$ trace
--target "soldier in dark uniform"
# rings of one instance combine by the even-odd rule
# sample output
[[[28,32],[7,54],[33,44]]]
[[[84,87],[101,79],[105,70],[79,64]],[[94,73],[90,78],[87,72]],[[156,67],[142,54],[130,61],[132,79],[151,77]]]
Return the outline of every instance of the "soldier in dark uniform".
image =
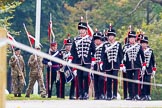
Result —
[[[141,40],[143,37],[142,31],[140,29],[140,31],[136,38],[137,43],[141,44]],[[141,69],[139,69],[138,72],[138,78],[141,82],[142,80],[141,73]],[[141,98],[141,84],[138,84],[138,93]]]
[[[124,99],[128,98],[127,97],[128,91],[128,82],[127,81],[123,81],[123,89]],[[129,40],[127,36],[124,41],[124,44],[128,44],[129,42]],[[127,78],[127,73],[125,72],[123,72],[123,78]]]
[[[146,69],[146,65],[144,55],[142,48],[140,44],[136,42],[136,33],[135,31],[131,31],[128,33],[129,43],[124,45],[123,50],[124,54],[124,58],[123,61],[126,68],[127,75],[128,79],[132,79],[132,80],[136,81],[140,80],[138,78],[138,70],[142,68],[142,70],[145,70]],[[136,83],[128,82],[128,89],[129,97],[127,97],[127,100],[132,100],[132,99],[136,100],[140,100],[139,96],[138,95],[138,84]]]
[[[91,37],[88,35],[87,34],[87,23],[83,22],[79,22],[78,27],[79,32],[79,36],[75,37],[73,43],[72,42],[71,55],[73,56],[73,60],[72,62],[79,65],[84,67],[89,68],[91,67],[91,60],[95,60],[91,58],[95,57],[94,56],[95,50],[95,46],[94,42],[93,42]],[[81,70],[77,70],[78,81],[79,91],[79,99],[87,99],[89,98],[88,93],[89,93],[88,88],[89,90],[88,83],[88,75],[90,74]]]
[[[143,49],[146,63],[146,71],[142,73],[143,75],[143,81],[146,82],[150,83],[151,81],[151,76],[154,77],[156,72],[156,67],[154,54],[152,49],[149,47],[148,42],[148,37],[144,36],[141,40],[141,44]],[[142,95],[142,97],[143,95],[142,100],[151,100],[150,91],[150,87],[151,89],[150,85],[144,85],[146,84],[142,85],[143,86]]]
[[[100,67],[99,69],[99,64],[101,61],[101,54],[103,45],[102,38],[103,40],[101,33],[97,32],[96,31],[93,35],[93,39],[95,43],[96,47],[96,51],[94,56],[96,59],[96,63],[94,65],[94,70],[99,71],[97,72],[101,72]],[[104,87],[104,77],[99,75],[96,75],[95,73],[94,78],[94,84],[95,98],[93,99],[97,100],[99,99],[103,100],[104,98],[104,89],[103,91]]]
[[[61,91],[61,94],[63,94],[64,97],[65,86],[65,83],[68,82],[68,83],[71,82],[70,90],[69,99],[75,100],[73,99],[75,99],[74,97],[75,83],[75,76],[72,72],[71,70],[72,70],[71,68],[67,66],[64,66],[59,70],[63,72],[60,73],[61,77],[60,76],[61,81],[61,85],[60,83],[62,93]],[[67,62],[71,63],[71,62],[73,58],[71,55],[70,51],[71,49],[72,41],[69,36],[68,39],[64,39],[64,46],[65,48],[66,49],[62,50],[63,60],[67,61]]]
[[[60,92],[59,90],[60,94],[60,98],[63,98],[64,100],[65,96],[65,83],[66,83],[64,71],[64,66],[61,64],[59,72],[60,76]],[[67,57],[66,59],[64,56],[66,52],[66,50],[65,49],[61,49],[61,51],[60,51],[62,55],[62,59],[66,61],[67,61]],[[63,44],[63,46],[64,46],[64,45]]]
[[[120,69],[120,65],[123,58],[122,48],[121,43],[117,42],[115,39],[116,33],[114,29],[113,30],[111,26],[110,27],[108,31],[108,41],[104,43],[102,51],[101,61],[103,62],[103,68],[105,72],[106,70],[106,74],[117,76],[118,76],[118,70]],[[117,79],[115,79],[107,77],[107,100],[116,99],[117,99],[117,91],[118,83]],[[102,67],[102,62],[100,65],[101,69]],[[112,85],[113,83],[113,87],[112,89]]]
[[[104,28],[102,35],[102,42],[103,44],[108,41],[107,30],[106,32]],[[106,95],[107,89],[107,77],[104,77],[104,87],[103,88],[105,100],[107,97],[107,93]],[[100,63],[102,63],[101,61]],[[101,71],[103,71],[102,69]]]
[[[48,95],[48,98],[51,98],[52,94],[52,89],[54,81],[56,85],[56,92],[57,98],[61,97],[59,95],[60,83],[59,78],[59,74],[58,70],[60,69],[60,64],[53,61],[51,61],[47,59],[44,58],[43,60],[43,64],[47,65],[47,80],[46,78],[47,83],[47,87],[46,87]],[[48,54],[52,56],[53,57],[57,57],[61,59],[62,57],[62,56],[61,52],[57,50],[57,44],[58,43],[54,42],[50,44],[50,48],[48,52]]]

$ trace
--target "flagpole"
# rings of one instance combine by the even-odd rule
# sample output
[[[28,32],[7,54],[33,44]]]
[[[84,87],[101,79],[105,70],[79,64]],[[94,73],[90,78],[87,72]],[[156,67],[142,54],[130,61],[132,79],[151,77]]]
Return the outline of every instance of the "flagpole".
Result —
[[[35,46],[39,46],[40,40],[40,27],[41,13],[41,0],[36,0],[36,19],[35,32],[35,37],[37,41],[35,41]],[[33,94],[38,94],[38,83],[36,80],[36,82],[33,89]]]
[[[24,23],[23,24],[24,28],[27,35],[27,37],[29,41],[30,47],[32,47],[32,44],[28,35],[29,35],[29,34]]]
[[[51,27],[52,23],[52,16],[50,12],[50,23],[49,27],[50,31],[49,36],[49,46],[50,46],[52,39],[51,41],[52,38],[51,37],[52,25]],[[52,67],[50,65],[49,69],[50,67],[49,74],[49,80],[48,87],[49,85],[49,90],[51,90],[51,79],[52,71]],[[51,51],[49,49],[49,53],[51,56]],[[51,61],[50,60],[50,62],[51,62]],[[47,89],[47,91],[48,91],[48,90]]]
[[[36,0],[36,19],[35,32],[35,37],[37,41],[35,42],[35,46],[38,46],[40,42],[40,27],[41,13],[41,0]]]

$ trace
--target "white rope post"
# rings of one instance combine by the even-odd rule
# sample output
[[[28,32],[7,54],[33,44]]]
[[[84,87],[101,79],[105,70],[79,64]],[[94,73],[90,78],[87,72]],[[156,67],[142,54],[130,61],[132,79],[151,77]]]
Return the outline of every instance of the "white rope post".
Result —
[[[7,58],[6,51],[6,45],[2,47],[0,47],[0,108],[5,108],[5,96],[6,82],[6,72],[7,74],[6,67],[7,69],[6,64],[6,56]],[[7,33],[5,29],[0,28],[0,38],[2,38],[6,37]]]
[[[35,35],[36,41],[35,42],[35,46],[39,46],[40,40],[40,26],[41,12],[41,0],[36,0],[36,20],[35,31]],[[38,83],[36,80],[36,82],[33,89],[33,94],[38,94]]]

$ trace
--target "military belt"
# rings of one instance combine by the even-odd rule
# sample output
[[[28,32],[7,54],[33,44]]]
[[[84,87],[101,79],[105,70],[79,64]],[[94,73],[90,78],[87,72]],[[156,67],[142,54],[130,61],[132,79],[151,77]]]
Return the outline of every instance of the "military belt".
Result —
[[[52,67],[59,67],[59,65],[52,65]]]

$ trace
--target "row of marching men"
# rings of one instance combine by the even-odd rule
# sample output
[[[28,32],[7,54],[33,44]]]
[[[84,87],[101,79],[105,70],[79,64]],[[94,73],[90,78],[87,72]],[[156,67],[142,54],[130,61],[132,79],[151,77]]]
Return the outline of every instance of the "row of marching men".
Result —
[[[151,90],[151,86],[147,84],[143,84],[143,82],[149,83],[151,83],[151,79],[154,78],[155,78],[156,68],[156,64],[154,55],[153,51],[149,45],[148,37],[141,33],[137,34],[137,36],[135,31],[131,31],[128,33],[128,37],[125,38],[125,44],[123,48],[123,56],[124,54],[123,61],[124,65],[121,65],[123,73],[123,77],[125,78],[132,79],[135,81],[140,81],[142,82],[141,84],[137,83],[128,82],[124,81],[123,83],[124,99],[129,100],[135,99],[136,100],[151,100],[151,93],[150,95]]]
[[[134,82],[140,81],[145,82],[151,82],[151,76],[154,77],[156,71],[155,58],[153,52],[153,50],[149,47],[148,42],[148,38],[142,34],[138,34],[138,39],[135,31],[130,30],[126,39],[127,40],[123,48],[120,42],[116,41],[116,33],[111,24],[104,38],[100,32],[95,32],[92,37],[87,34],[87,23],[79,22],[78,26],[79,36],[75,37],[72,43],[70,38],[64,40],[65,51],[61,51],[60,55],[62,55],[63,59],[70,63],[73,63],[86,68],[95,70],[110,75],[118,76],[118,71],[123,72],[123,77],[129,79],[134,80]],[[105,78],[105,77],[97,75],[91,75],[87,72],[85,72],[76,68],[72,68],[67,66],[61,66],[61,70],[54,73],[61,72],[60,83],[62,93],[60,94],[64,94],[64,86],[65,82],[71,82],[70,93],[70,99],[75,99],[74,96],[75,86],[77,90],[77,96],[80,100],[89,98],[89,86],[90,78],[94,79],[94,89],[95,95],[94,99],[98,100],[99,99],[104,99],[108,100],[117,99],[118,84],[118,80],[110,77]],[[124,99],[129,100],[151,100],[150,91],[150,85],[141,85],[136,83],[128,82],[124,81]],[[49,61],[45,63],[50,66],[55,67],[54,63],[50,63]],[[107,80],[105,84],[105,79]],[[57,74],[55,77],[57,78]],[[106,92],[105,90],[106,87]]]
[[[111,24],[107,32],[104,36],[99,32],[95,32],[92,37],[88,35],[87,27],[87,23],[81,21],[78,25],[78,29],[79,35],[74,38],[73,41],[69,38],[64,40],[64,45],[65,49],[59,51],[57,48],[57,42],[50,43],[50,47],[47,53],[53,57],[56,57],[64,60],[70,63],[73,63],[86,68],[95,70],[110,75],[118,76],[118,71],[123,72],[123,77],[134,80],[136,82],[139,80],[146,82],[151,82],[151,76],[155,77],[156,68],[154,55],[153,50],[149,47],[148,42],[148,37],[144,36],[141,33],[139,36],[139,42],[137,42],[136,33],[135,31],[130,30],[126,39],[127,40],[123,48],[120,42],[116,41],[116,33]],[[36,55],[32,54],[28,60],[28,64],[30,68],[29,78],[29,82],[28,87],[26,91],[26,97],[30,97],[35,81],[37,80],[39,84],[41,97],[46,97],[51,98],[52,94],[53,86],[54,82],[56,86],[56,94],[58,98],[65,98],[65,82],[71,83],[70,88],[69,99],[75,99],[75,93],[74,95],[75,90],[77,93],[76,97],[81,100],[85,99],[89,99],[89,90],[90,74],[76,68],[69,67],[53,61],[51,61],[45,58],[44,59]],[[23,58],[20,53],[20,49],[16,49],[14,54],[11,58],[9,62],[12,72],[11,72],[13,88],[13,92],[15,97],[21,97],[21,93],[25,82],[25,77],[26,75],[24,62]],[[96,75],[92,75],[94,82],[95,99],[104,99],[108,100],[117,99],[118,84],[118,80],[113,78],[108,77],[106,78],[102,76]],[[137,83],[128,82],[124,81],[124,99],[129,100],[151,100],[150,93],[150,85],[141,85],[141,88]],[[46,81],[46,86],[45,88],[43,77],[43,64],[47,66]],[[36,47],[37,50],[40,50],[40,47]],[[104,88],[106,87],[106,93]],[[141,91],[139,94],[139,89]]]
[[[123,77],[133,80],[135,82],[139,81],[151,83],[151,77],[155,77],[156,69],[155,58],[152,50],[148,44],[148,37],[141,34],[137,35],[135,31],[130,30],[126,39],[127,40],[123,48],[120,42],[116,41],[116,33],[111,24],[104,38],[100,32],[95,32],[91,38],[87,33],[87,24],[83,22],[78,23],[79,36],[75,37],[71,47],[69,59],[69,63],[73,63],[83,67],[93,69],[99,72],[102,72],[111,75],[118,76],[118,71],[123,72]],[[117,99],[118,80],[113,78],[107,77],[105,85],[105,77],[97,75],[94,75],[94,83],[95,99],[104,99],[108,100]],[[129,82],[124,81],[124,99],[129,100],[151,100],[150,91],[150,85],[141,84],[141,85],[137,83]],[[73,74],[77,75],[78,81],[78,98],[82,100],[83,99],[89,99],[89,78],[90,74],[81,70],[72,67]],[[103,91],[106,85],[106,92]]]

